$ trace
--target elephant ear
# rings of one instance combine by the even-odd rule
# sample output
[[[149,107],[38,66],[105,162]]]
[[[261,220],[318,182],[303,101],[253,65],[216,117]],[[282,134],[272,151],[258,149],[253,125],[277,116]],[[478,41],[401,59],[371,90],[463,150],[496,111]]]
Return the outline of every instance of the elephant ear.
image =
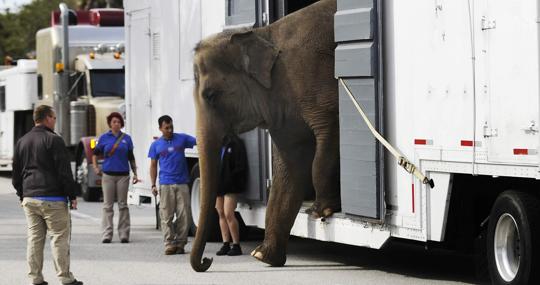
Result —
[[[271,76],[271,72],[275,62],[279,54],[279,50],[270,42],[258,36],[252,31],[237,33],[232,35],[230,41],[234,45],[239,46],[241,52],[240,59],[240,68],[245,72],[266,88],[271,88],[272,83]]]

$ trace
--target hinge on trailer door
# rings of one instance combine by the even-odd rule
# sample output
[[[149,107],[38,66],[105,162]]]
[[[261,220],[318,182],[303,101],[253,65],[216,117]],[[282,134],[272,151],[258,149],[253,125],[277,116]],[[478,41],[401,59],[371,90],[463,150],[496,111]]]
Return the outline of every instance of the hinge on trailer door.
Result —
[[[526,129],[525,127],[523,130],[526,134],[530,134],[534,135],[539,132],[539,130],[537,126],[536,127],[536,123],[533,119],[529,124]]]
[[[496,27],[496,22],[494,19],[493,21],[489,21],[486,16],[483,16],[481,22],[481,30],[483,31],[493,29],[497,28]]]
[[[495,137],[499,136],[498,135],[498,129],[494,128],[490,128],[487,122],[486,121],[483,127],[483,134],[484,138]]]

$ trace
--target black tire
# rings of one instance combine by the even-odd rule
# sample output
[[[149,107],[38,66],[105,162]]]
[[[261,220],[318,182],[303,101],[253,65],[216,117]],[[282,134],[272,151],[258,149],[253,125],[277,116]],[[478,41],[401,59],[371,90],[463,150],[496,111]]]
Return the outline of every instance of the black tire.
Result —
[[[488,266],[487,259],[487,254],[486,250],[487,250],[486,244],[487,240],[487,225],[480,230],[479,235],[475,238],[474,243],[474,251],[475,271],[475,275],[477,279],[480,284],[488,284],[490,279]]]
[[[97,187],[88,187],[88,165],[86,157],[83,157],[80,159],[81,163],[76,167],[77,182],[80,186],[81,191],[81,195],[84,201],[90,202],[99,201],[101,194],[101,188]]]
[[[487,242],[487,259],[490,276],[493,284],[539,284],[540,278],[540,203],[538,198],[528,193],[510,190],[499,195],[492,208],[488,227]]]
[[[190,188],[191,206],[192,214],[190,215],[191,219],[190,232],[189,230],[190,235],[195,236],[197,229],[198,218],[199,204],[198,200],[199,194],[198,195],[200,176],[199,165],[197,162],[193,167],[190,174],[191,174],[192,184],[191,182]],[[219,218],[216,210],[214,209],[210,215],[209,220],[208,232],[208,236],[207,241],[213,242],[222,240],[221,235],[219,224]]]

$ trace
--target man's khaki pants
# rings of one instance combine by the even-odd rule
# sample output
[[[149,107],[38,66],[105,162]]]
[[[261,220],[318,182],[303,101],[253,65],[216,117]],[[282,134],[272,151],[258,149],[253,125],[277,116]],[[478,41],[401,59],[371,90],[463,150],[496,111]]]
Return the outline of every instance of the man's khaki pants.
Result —
[[[127,198],[130,176],[114,176],[103,174],[102,179],[103,202],[102,215],[102,231],[103,229],[102,239],[107,239],[111,240],[113,236],[113,223],[114,211],[113,207],[116,198],[118,205],[119,216],[118,225],[118,232],[119,238],[129,240],[130,232],[130,216],[127,202]]]
[[[186,245],[188,232],[191,221],[191,213],[189,189],[186,184],[174,184],[170,185],[160,185],[160,203],[159,207],[160,213],[162,231],[164,235],[164,240],[165,246],[176,246],[182,248]],[[176,214],[176,220],[173,219]]]
[[[27,234],[27,259],[29,270],[28,275],[32,283],[37,284],[41,283],[45,280],[42,274],[43,262],[43,253],[45,241],[48,231],[51,238],[51,249],[57,276],[62,283],[72,283],[75,279],[70,270],[70,246],[71,224],[69,209],[66,202],[50,202],[26,197],[23,199],[22,206],[26,216],[28,229]]]

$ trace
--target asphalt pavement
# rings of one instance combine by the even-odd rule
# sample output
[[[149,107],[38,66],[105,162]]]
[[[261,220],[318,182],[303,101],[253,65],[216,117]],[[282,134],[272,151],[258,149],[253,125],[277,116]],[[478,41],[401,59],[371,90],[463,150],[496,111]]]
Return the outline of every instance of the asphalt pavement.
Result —
[[[256,231],[248,241],[242,241],[244,255],[235,257],[215,256],[215,252],[219,249],[221,243],[207,243],[205,257],[213,257],[214,261],[209,271],[204,273],[195,273],[189,265],[189,251],[191,247],[191,237],[186,249],[188,253],[184,255],[164,256],[161,233],[155,229],[154,208],[130,206],[131,220],[131,243],[121,245],[116,234],[111,244],[101,244],[100,232],[101,202],[88,203],[79,198],[79,210],[72,211],[71,269],[76,278],[87,284],[146,284],[150,285],[167,284],[317,284],[472,284],[476,283],[473,258],[441,251],[427,251],[422,247],[393,242],[385,250],[373,250],[339,244],[296,238],[290,240],[286,266],[278,268],[269,267],[248,255],[260,243],[261,233]],[[26,258],[26,224],[24,215],[7,174],[1,174],[0,179],[0,284],[28,284]],[[60,284],[56,278],[48,241],[45,250],[44,275],[49,284]]]

